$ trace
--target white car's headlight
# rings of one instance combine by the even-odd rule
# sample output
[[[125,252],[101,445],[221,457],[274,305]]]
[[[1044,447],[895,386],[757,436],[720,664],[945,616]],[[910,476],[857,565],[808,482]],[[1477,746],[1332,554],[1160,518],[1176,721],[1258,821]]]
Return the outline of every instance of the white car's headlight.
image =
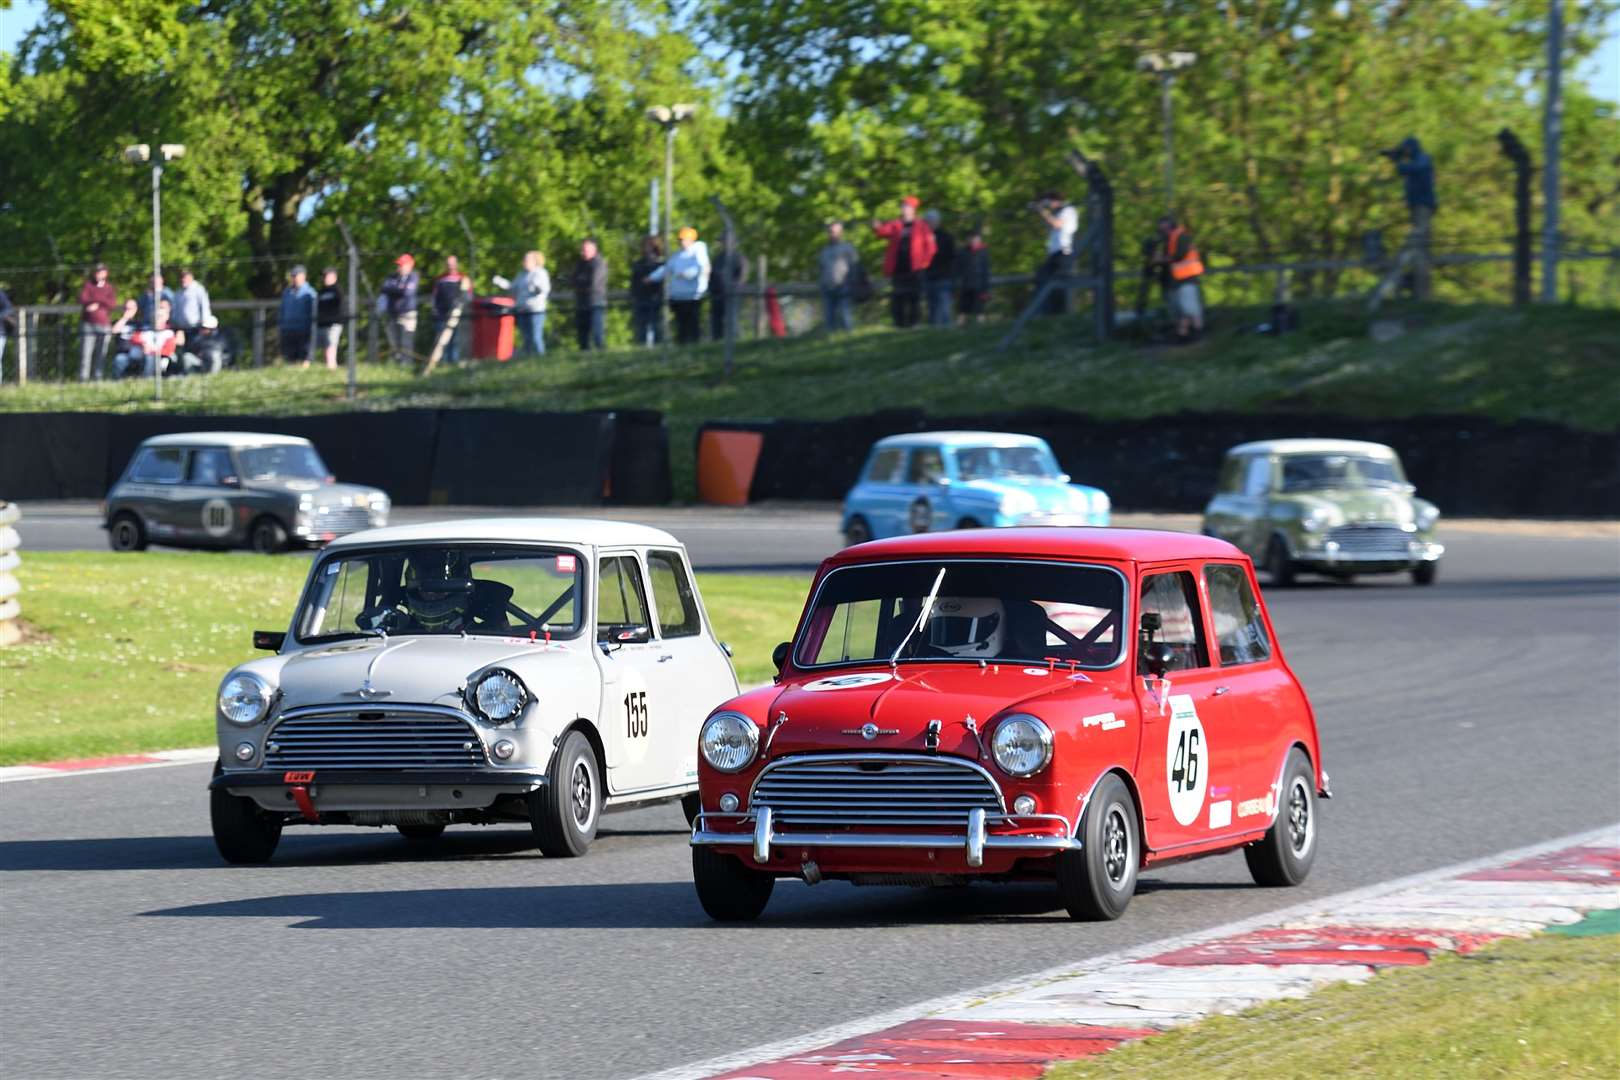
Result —
[[[469,703],[480,718],[495,724],[506,723],[516,718],[526,705],[530,696],[526,687],[516,675],[504,669],[494,669],[482,675],[474,685],[469,696]]]
[[[369,507],[371,514],[379,516],[386,516],[392,507],[388,496],[378,493],[371,496],[369,502]]]
[[[703,726],[700,737],[700,751],[709,765],[722,772],[738,772],[753,761],[758,747],[758,727],[753,721],[737,713],[723,712],[711,717]]]
[[[262,679],[254,674],[243,672],[231,676],[222,684],[218,699],[218,708],[221,715],[232,724],[245,727],[259,723],[268,712],[272,699],[273,693],[269,685]]]
[[[1029,513],[1036,511],[1039,507],[1039,502],[1035,495],[1026,491],[1014,489],[1009,491],[1002,495],[1000,509],[1003,514],[1014,515]]]
[[[1308,531],[1319,531],[1329,526],[1332,522],[1334,515],[1333,511],[1325,507],[1318,506],[1310,509],[1302,516],[1302,527]]]
[[[1108,495],[1104,492],[1100,490],[1095,490],[1092,496],[1092,504],[1091,508],[1095,513],[1108,512],[1111,508],[1111,502]]]
[[[1423,503],[1415,507],[1414,523],[1418,531],[1426,532],[1432,529],[1436,523],[1440,515],[1438,508],[1431,504]]]
[[[1038,718],[1025,714],[1015,714],[1000,721],[992,738],[992,756],[999,767],[1008,774],[1020,778],[1030,776],[1044,768],[1052,759],[1053,737],[1050,728]]]

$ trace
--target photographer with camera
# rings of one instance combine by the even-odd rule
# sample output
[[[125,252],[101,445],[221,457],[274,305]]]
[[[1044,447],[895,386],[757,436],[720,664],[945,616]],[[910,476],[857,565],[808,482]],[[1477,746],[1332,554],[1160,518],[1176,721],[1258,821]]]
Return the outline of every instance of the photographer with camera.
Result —
[[[1430,289],[1429,261],[1430,227],[1437,205],[1433,162],[1416,137],[1409,134],[1398,146],[1378,151],[1380,155],[1389,159],[1403,181],[1405,201],[1409,211],[1413,231],[1408,244],[1414,251],[1413,292],[1418,300],[1428,300]]]
[[[1036,284],[1038,289],[1051,279],[1071,277],[1074,267],[1074,242],[1078,227],[1078,213],[1075,207],[1066,201],[1060,192],[1053,190],[1043,194],[1029,206],[1047,223],[1049,229],[1045,258],[1036,273]],[[1044,305],[1044,313],[1056,315],[1065,313],[1068,309],[1069,295],[1067,285],[1052,288]]]

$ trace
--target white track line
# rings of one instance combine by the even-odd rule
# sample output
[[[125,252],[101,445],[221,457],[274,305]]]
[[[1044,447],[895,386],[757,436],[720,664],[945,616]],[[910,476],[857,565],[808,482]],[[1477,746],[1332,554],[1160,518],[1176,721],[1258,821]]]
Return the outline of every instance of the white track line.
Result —
[[[1024,991],[1057,979],[1086,974],[1118,964],[1129,963],[1216,939],[1246,933],[1401,890],[1595,841],[1620,842],[1620,822],[1576,834],[1312,900],[1206,930],[1160,940],[930,1000],[746,1050],[637,1077],[636,1080],[696,1080],[806,1052],[950,1010],[958,1010],[992,996]]]
[[[177,750],[155,751],[138,755],[159,759],[154,761],[73,769],[54,768],[43,766],[22,766],[0,767],[0,784],[36,780],[73,777],[152,769],[211,762],[218,757],[218,750],[212,746]]]

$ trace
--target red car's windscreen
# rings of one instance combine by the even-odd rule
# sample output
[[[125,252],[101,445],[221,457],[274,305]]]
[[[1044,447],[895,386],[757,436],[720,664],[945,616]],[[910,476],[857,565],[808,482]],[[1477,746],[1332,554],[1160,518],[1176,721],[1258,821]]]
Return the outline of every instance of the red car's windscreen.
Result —
[[[1043,662],[1051,658],[1088,667],[1109,667],[1120,658],[1125,579],[1117,571],[1102,567],[1016,561],[932,560],[842,567],[824,577],[795,652],[795,664],[803,668],[897,660],[1020,662]],[[924,606],[937,581],[938,590],[924,620]]]

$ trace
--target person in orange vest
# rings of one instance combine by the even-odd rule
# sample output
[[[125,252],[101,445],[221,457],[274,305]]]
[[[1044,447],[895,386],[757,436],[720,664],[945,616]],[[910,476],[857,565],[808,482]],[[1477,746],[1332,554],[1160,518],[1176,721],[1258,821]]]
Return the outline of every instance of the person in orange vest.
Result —
[[[1200,284],[1204,266],[1188,229],[1171,216],[1160,217],[1157,225],[1163,244],[1154,261],[1165,268],[1168,280],[1166,297],[1172,317],[1176,320],[1177,341],[1185,344],[1203,333],[1203,306]]]
[[[872,220],[872,228],[876,235],[888,241],[882,270],[891,279],[891,312],[895,327],[915,326],[919,318],[922,276],[932,262],[936,251],[936,241],[931,226],[916,213],[920,200],[915,195],[905,195],[900,201],[900,217],[887,221]]]

